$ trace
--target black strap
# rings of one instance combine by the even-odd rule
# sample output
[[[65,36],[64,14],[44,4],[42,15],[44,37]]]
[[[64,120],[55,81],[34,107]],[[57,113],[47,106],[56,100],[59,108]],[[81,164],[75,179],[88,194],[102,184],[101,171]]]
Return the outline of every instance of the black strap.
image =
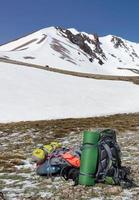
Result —
[[[98,146],[98,144],[86,143],[84,143],[82,149],[83,150],[85,148],[90,148]]]
[[[94,178],[95,178],[95,175],[93,174],[86,173],[80,172],[79,174],[84,176],[88,176]]]

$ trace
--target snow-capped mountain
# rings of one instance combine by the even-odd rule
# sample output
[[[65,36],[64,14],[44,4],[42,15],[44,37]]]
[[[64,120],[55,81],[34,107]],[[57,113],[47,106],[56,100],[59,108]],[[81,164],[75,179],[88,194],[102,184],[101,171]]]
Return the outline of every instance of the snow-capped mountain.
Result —
[[[47,65],[54,68],[58,68],[68,70],[82,72],[86,72],[98,74],[115,75],[129,75],[134,76],[139,74],[139,44],[132,42],[126,40],[116,36],[111,35],[100,37],[96,34],[88,34],[84,32],[79,32],[74,29],[65,29],[57,27],[48,27],[50,28],[45,28],[22,38],[16,40],[4,45],[0,46],[0,57],[1,59],[21,61],[23,62],[37,64],[41,65],[45,67]]]
[[[130,82],[107,80],[96,80],[92,78],[86,78],[57,73],[56,69],[51,70],[51,68],[55,68],[74,71],[87,72],[98,74],[127,75],[133,76],[137,75],[139,69],[138,65],[139,61],[139,45],[111,35],[103,37],[99,37],[96,35],[90,35],[86,33],[80,33],[74,29],[65,29],[50,27],[31,34],[22,38],[4,45],[0,47],[0,90],[1,94],[0,103],[0,122],[6,122],[28,120],[39,120],[84,117],[88,117],[106,115],[120,113],[139,112],[139,86]],[[126,78],[131,79],[128,77],[123,77]]]

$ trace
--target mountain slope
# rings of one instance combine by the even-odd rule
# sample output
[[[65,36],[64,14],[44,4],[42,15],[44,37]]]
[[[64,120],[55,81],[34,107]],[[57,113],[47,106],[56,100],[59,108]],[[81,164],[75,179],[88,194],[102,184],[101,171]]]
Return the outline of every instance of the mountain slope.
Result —
[[[66,29],[51,27],[49,27],[36,32],[17,40],[4,45],[0,47],[0,58],[11,59],[30,63],[39,64],[45,66],[47,65],[53,67],[75,71],[95,73],[96,74],[123,75],[127,76],[128,75],[134,76],[139,74],[139,44],[134,43],[115,36],[110,35],[102,37],[99,37],[95,34],[93,35],[82,32],[81,33],[74,29]]]
[[[1,122],[33,120],[51,119],[72,118],[83,117],[98,116],[118,113],[135,112],[139,112],[139,86],[128,82],[118,81],[110,81],[96,80],[64,75],[38,69],[16,66],[17,65],[8,64],[2,63],[4,64],[0,64],[0,89],[1,93],[0,104],[0,120]]]

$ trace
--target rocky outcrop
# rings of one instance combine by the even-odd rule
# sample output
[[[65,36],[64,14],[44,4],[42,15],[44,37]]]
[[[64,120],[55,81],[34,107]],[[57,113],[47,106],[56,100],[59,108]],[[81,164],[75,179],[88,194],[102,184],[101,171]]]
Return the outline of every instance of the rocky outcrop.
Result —
[[[114,36],[112,36],[111,42],[113,42],[115,48],[119,48],[120,47],[124,48],[128,50],[128,48],[122,40],[121,38]]]
[[[92,39],[91,39],[86,35],[82,33],[79,33],[74,35],[70,30],[66,29],[65,29],[58,27],[57,29],[60,31],[63,36],[67,38],[74,44],[78,45],[81,50],[82,50],[90,56],[89,59],[90,62],[93,62],[95,58],[96,59],[97,59],[99,64],[101,65],[104,64],[103,59],[107,60],[106,59],[106,57],[101,47],[100,46],[99,38],[97,34],[94,34],[94,38]],[[93,45],[94,46],[94,50],[91,49],[90,45]],[[102,59],[100,58],[101,56],[102,58]]]
[[[139,58],[138,54],[136,52],[132,46],[132,44],[129,48],[124,41],[120,38],[115,36],[112,36],[111,42],[113,43],[115,48],[120,48],[118,47],[123,48],[124,48],[126,53],[128,53],[134,63],[135,59],[135,58]]]

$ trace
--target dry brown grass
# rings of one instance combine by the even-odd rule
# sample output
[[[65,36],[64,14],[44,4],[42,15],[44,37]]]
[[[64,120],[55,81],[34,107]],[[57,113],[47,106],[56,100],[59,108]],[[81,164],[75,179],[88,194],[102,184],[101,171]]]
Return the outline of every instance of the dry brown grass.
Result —
[[[132,114],[119,114],[107,116],[99,117],[81,118],[61,119],[57,120],[41,121],[33,121],[21,122],[4,124],[0,124],[0,131],[4,132],[5,136],[18,131],[22,133],[23,133],[31,129],[33,133],[34,132],[40,131],[38,132],[44,134],[50,132],[52,132],[53,137],[62,137],[66,135],[72,131],[77,132],[77,133],[84,130],[92,128],[96,128],[100,127],[107,128],[113,128],[118,130],[119,131],[123,132],[128,130],[135,131],[136,131],[139,126],[139,113],[136,113]]]
[[[21,195],[22,196],[27,195],[25,194],[30,193],[34,200],[37,194],[40,195],[41,192],[45,192],[48,190],[47,185],[52,186],[53,183],[48,179],[35,176],[35,175],[31,168],[24,167],[25,161],[30,160],[33,149],[36,148],[36,145],[41,143],[43,144],[47,144],[53,140],[64,141],[68,141],[70,145],[74,145],[75,141],[80,142],[82,137],[82,132],[83,130],[99,128],[113,128],[118,130],[117,138],[122,150],[124,159],[122,164],[126,166],[132,167],[132,175],[137,184],[138,182],[139,173],[138,166],[138,159],[139,153],[138,149],[139,131],[139,113],[134,114],[120,114],[102,117],[71,119],[51,120],[47,121],[21,122],[16,123],[0,124],[0,140],[1,144],[0,165],[0,184],[2,189],[5,188],[5,182],[10,180],[15,182],[6,186],[11,190],[17,188],[17,184],[20,183],[20,187],[25,187],[25,181],[29,181],[33,188],[25,189]],[[66,193],[62,193],[65,189],[71,187],[67,182],[62,183],[59,188],[54,191],[50,188],[50,192],[52,192],[53,196],[59,196],[61,200]],[[98,185],[101,196],[107,197],[107,193],[111,195],[113,195],[112,191],[108,193],[109,188],[108,186],[102,185]],[[82,187],[81,191],[83,191],[85,196],[89,199],[94,196],[94,192],[93,195],[91,190],[89,194]],[[135,198],[131,198],[137,200],[138,190],[133,188],[132,192]],[[76,191],[76,187],[72,187],[70,193],[80,194],[80,192]],[[96,195],[99,195],[98,190],[96,190]],[[72,198],[66,196],[65,200],[66,199],[70,199]],[[122,197],[126,194],[123,192]],[[75,199],[82,199],[80,197]],[[15,194],[13,190],[12,194]],[[34,180],[34,175],[35,177],[35,183]],[[19,169],[16,167],[19,166]],[[18,192],[16,195],[18,196]],[[105,191],[107,189],[106,193]]]

